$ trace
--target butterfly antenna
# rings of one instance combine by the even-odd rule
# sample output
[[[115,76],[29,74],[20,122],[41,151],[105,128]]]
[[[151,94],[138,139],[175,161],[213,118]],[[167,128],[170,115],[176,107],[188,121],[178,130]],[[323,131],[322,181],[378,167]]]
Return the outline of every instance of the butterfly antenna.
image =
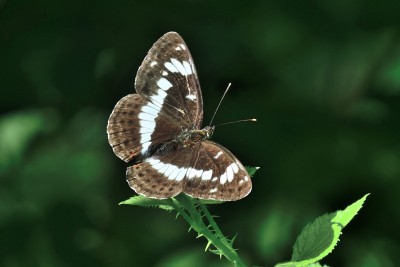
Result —
[[[242,122],[255,122],[258,120],[254,118],[251,119],[245,119],[234,121],[223,123],[215,125],[216,126],[218,126],[230,124]]]
[[[210,122],[209,126],[211,126],[211,125],[218,110],[226,94],[230,88],[231,87],[231,83],[229,83],[223,95],[220,100],[218,105],[214,113]]]

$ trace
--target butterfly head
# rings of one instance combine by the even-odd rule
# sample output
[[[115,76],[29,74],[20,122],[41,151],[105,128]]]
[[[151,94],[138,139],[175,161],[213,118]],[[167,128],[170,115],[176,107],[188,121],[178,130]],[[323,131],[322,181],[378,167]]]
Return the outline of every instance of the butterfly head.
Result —
[[[204,132],[204,138],[206,139],[210,139],[212,136],[214,132],[215,128],[215,126],[207,126],[201,130]]]

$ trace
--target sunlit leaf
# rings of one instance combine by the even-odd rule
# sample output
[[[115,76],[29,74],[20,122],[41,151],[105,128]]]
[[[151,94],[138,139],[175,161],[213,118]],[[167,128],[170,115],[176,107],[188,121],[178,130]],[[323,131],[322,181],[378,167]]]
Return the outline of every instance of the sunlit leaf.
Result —
[[[131,205],[145,207],[155,207],[160,208],[166,210],[172,210],[174,209],[172,203],[170,199],[155,199],[149,198],[142,196],[135,196],[119,203],[119,205]]]
[[[326,214],[316,219],[311,223],[306,226],[298,237],[293,247],[292,261],[275,265],[280,267],[297,266],[295,267],[307,266],[320,260],[330,253],[331,253],[339,240],[339,237],[343,228],[351,221],[361,208],[366,199],[369,194],[366,194],[365,196],[348,207],[344,210],[329,214]]]
[[[255,167],[247,166],[245,167],[247,171],[251,177],[254,176],[254,175],[258,170],[260,167]]]

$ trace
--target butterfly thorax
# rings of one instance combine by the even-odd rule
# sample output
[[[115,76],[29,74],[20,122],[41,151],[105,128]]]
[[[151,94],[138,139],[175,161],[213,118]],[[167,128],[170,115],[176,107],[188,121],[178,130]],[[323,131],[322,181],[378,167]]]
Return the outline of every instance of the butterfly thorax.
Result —
[[[177,136],[178,137],[174,140],[183,146],[183,148],[189,147],[193,147],[196,143],[204,141],[208,139],[210,139],[213,134],[215,127],[213,126],[206,126],[205,128],[198,130],[200,129],[191,129],[193,130],[183,129],[182,132]]]
[[[171,151],[175,151],[184,148],[189,148],[193,147],[197,144],[211,138],[215,128],[214,126],[207,126],[202,129],[187,129],[183,128],[181,132],[177,137],[170,141],[166,142],[160,146],[155,150],[154,155],[161,156],[165,155],[171,152]]]

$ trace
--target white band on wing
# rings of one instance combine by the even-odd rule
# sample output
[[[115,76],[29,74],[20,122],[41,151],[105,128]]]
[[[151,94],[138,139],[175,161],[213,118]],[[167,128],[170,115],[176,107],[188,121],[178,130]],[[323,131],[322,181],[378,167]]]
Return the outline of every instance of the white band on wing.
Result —
[[[211,180],[212,182],[216,182],[218,179],[218,177],[213,177],[213,170],[198,170],[194,168],[179,167],[169,163],[164,163],[157,159],[152,157],[145,160],[145,162],[149,163],[151,167],[155,169],[158,173],[162,174],[167,177],[168,180],[172,180],[181,181],[185,176],[189,179],[200,178],[205,181]],[[233,182],[235,175],[233,175],[238,173],[239,169],[238,165],[235,163],[231,163],[226,169],[224,173],[219,177],[220,184],[224,184],[227,182]],[[248,177],[243,178],[247,181]]]

